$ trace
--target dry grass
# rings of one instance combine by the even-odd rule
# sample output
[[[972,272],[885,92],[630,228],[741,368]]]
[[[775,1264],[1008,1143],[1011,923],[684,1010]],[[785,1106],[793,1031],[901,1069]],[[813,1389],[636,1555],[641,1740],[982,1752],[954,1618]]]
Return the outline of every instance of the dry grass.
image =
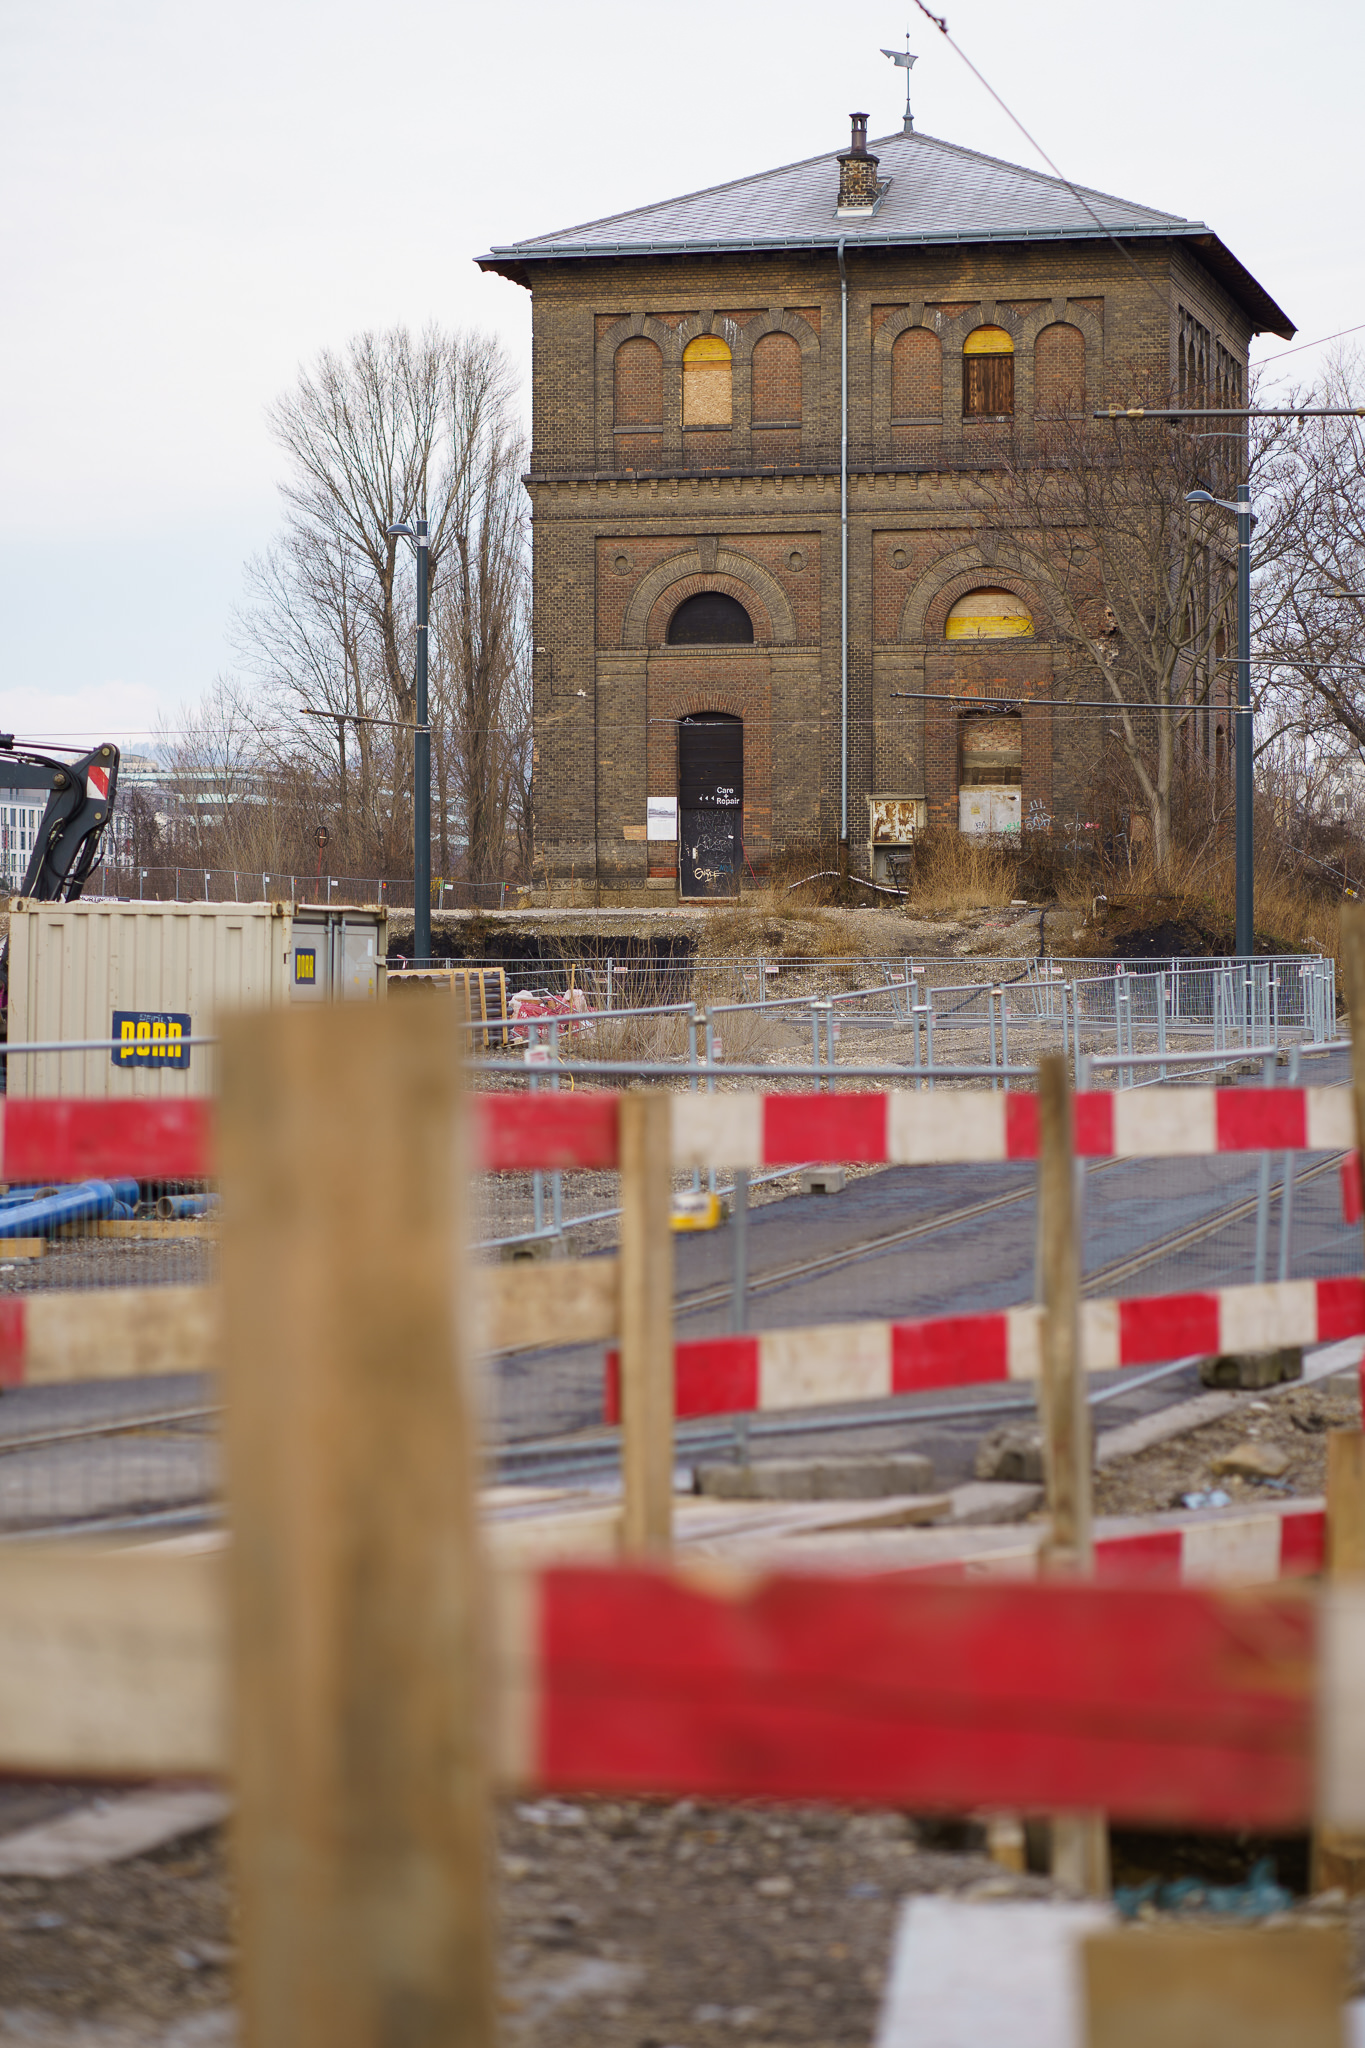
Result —
[[[1115,923],[1134,930],[1141,920],[1152,926],[1179,923],[1203,939],[1210,953],[1231,952],[1235,940],[1235,860],[1231,848],[1202,853],[1176,852],[1165,873],[1158,877],[1148,862],[1135,860],[1130,874],[1125,867],[1109,887],[1110,915],[1095,922],[1092,938],[1099,949],[1109,951]],[[1255,881],[1255,927],[1259,951],[1301,951],[1337,956],[1340,907],[1334,892],[1302,872],[1270,846],[1257,862]]]
[[[688,1019],[680,1013],[668,1016],[597,1019],[590,1035],[573,1039],[573,1057],[587,1060],[664,1062],[685,1060],[689,1050]],[[766,1060],[782,1040],[779,1025],[756,1010],[727,1013],[715,1019],[716,1035],[722,1042],[722,1063],[756,1063]],[[698,1059],[705,1060],[704,1030],[698,1025]]]

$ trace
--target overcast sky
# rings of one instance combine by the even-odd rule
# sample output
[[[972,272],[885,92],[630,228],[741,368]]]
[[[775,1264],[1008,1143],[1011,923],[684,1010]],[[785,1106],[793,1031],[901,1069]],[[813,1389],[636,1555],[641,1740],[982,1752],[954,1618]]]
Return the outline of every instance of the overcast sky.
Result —
[[[279,459],[263,427],[264,408],[320,350],[370,326],[434,321],[496,330],[529,369],[529,299],[473,265],[483,249],[845,145],[850,109],[869,109],[873,136],[898,127],[905,79],[877,51],[905,40],[906,12],[865,0],[701,0],[654,10],[633,0],[493,5],[423,0],[388,9],[354,0],[0,0],[0,722],[32,739],[139,742],[230,664],[226,633],[247,556],[267,545],[278,523]],[[933,0],[991,84],[1071,179],[1208,222],[1287,310],[1304,342],[1365,321],[1358,127],[1364,13],[1356,0],[1146,0],[1141,7],[1084,0]],[[1029,146],[936,31],[911,8],[915,116],[922,131],[1041,169]],[[1310,376],[1320,357],[1310,350],[1275,369]]]

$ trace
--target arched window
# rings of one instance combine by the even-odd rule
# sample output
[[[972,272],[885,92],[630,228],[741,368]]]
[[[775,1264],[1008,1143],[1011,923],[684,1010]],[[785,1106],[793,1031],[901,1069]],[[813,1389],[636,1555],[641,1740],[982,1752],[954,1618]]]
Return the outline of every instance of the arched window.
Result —
[[[1085,399],[1085,339],[1079,329],[1067,323],[1054,323],[1040,330],[1035,345],[1035,412],[1041,414],[1083,410]]]
[[[942,417],[942,351],[938,336],[930,328],[910,327],[897,336],[892,348],[891,413],[893,423],[940,422]]]
[[[1034,635],[1034,623],[1026,605],[1011,592],[998,588],[983,588],[969,593],[958,599],[949,610],[945,624],[945,639],[993,639]]]
[[[966,337],[963,352],[963,419],[992,419],[1013,417],[1014,406],[1013,341],[1003,328],[988,325],[977,328]]]
[[[800,345],[793,336],[777,331],[761,337],[755,344],[752,355],[752,426],[759,428],[800,426],[802,406],[802,365]]]
[[[720,336],[702,335],[687,344],[683,357],[683,427],[730,427],[732,415],[731,372],[731,350]]]
[[[614,359],[614,423],[618,430],[661,433],[663,422],[663,358],[659,346],[647,336],[631,336],[618,345]]]
[[[684,646],[754,644],[753,621],[741,603],[727,594],[717,591],[704,591],[685,599],[671,615],[665,639],[669,645]]]

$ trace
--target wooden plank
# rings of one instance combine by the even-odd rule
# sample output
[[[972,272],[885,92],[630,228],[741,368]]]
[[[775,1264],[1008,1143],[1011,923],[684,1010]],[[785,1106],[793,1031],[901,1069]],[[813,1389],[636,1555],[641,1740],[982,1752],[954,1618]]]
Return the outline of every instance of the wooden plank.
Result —
[[[620,1300],[623,1490],[623,1544],[628,1555],[665,1553],[671,1541],[674,1449],[673,1334],[673,1252],[671,1228],[671,1097],[656,1090],[625,1095],[620,1102],[621,1215]]]
[[[32,1261],[45,1256],[48,1247],[46,1239],[41,1237],[20,1237],[0,1240],[0,1263],[15,1261]]]
[[[884,1577],[760,1575],[707,1559],[694,1572],[565,1566],[540,1575],[537,1597],[540,1656],[533,1779],[549,1791],[631,1796],[869,1801],[926,1810],[1109,1811],[1125,1819],[1236,1827],[1301,1825],[1313,1799],[1314,1612],[1302,1595],[1104,1587],[1073,1579],[1039,1584]]]
[[[613,1337],[619,1328],[619,1270],[616,1258],[592,1258],[480,1268],[477,1274],[477,1351],[494,1352],[547,1345],[595,1342]]]
[[[1346,1929],[1307,1925],[1247,1928],[1180,1927],[1169,1924],[1090,1935],[1080,1944],[1086,2008],[1085,2048],[1293,2048],[1343,2048],[1343,2005],[1348,1984]]]
[[[211,1554],[168,1556],[144,1549],[93,1552],[83,1546],[7,1545],[0,1574],[0,1767],[10,1771],[110,1778],[222,1772],[227,1760],[226,1703],[226,1637],[222,1558]]]
[[[88,1225],[76,1224],[62,1234],[78,1238],[93,1235],[99,1238],[132,1241],[165,1241],[216,1238],[218,1227],[214,1217],[175,1219],[142,1218],[120,1219],[104,1219]]]
[[[474,1441],[464,1351],[467,1162],[457,1046],[439,1006],[419,1003],[257,1013],[224,1020],[222,1120],[226,1446],[235,1658],[233,1708],[238,1789],[237,1872],[244,1942],[239,1990],[251,2048],[364,2048],[400,2038],[407,2048],[493,2048],[494,2019],[481,1594],[476,1567]]]
[[[1358,1694],[1325,1701],[1314,1604],[1299,1593],[1234,1593],[1084,1584],[773,1574],[705,1559],[678,1573],[579,1564],[500,1575],[495,1608],[508,1661],[500,1663],[491,1719],[510,1749],[511,1785],[568,1793],[863,1801],[945,1811],[1106,1807],[1133,1822],[1285,1830],[1306,1824],[1315,1795],[1314,1710],[1358,1717]],[[221,1554],[11,1545],[0,1578],[0,1767],[105,1778],[222,1771],[227,1680]],[[286,1695],[292,1665],[315,1693],[346,1667],[332,1598],[299,1617],[293,1603],[297,1564],[245,1529],[234,1569],[277,1587],[278,1652],[257,1691],[285,1697],[276,1720],[239,1729],[238,1754],[275,1731],[278,1782],[275,1882],[297,1887],[283,1914],[296,1936],[326,1954],[329,1842],[366,1840],[354,1831],[381,1795],[387,1770],[418,1773],[412,1748],[385,1763],[376,1717],[415,1720],[411,1655],[372,1628],[365,1633],[383,1714],[303,1723]],[[317,1490],[303,1469],[296,1514],[321,1563],[341,1572],[313,1505]],[[264,1827],[253,1792],[243,1789],[243,1866],[255,1885]],[[291,1823],[326,1797],[337,1832],[314,1839]],[[426,1751],[444,1742],[453,1782],[461,1782],[455,1737],[433,1719],[420,1729]],[[357,1516],[361,1546],[340,1560],[353,1577],[376,1555],[369,1514]],[[395,1826],[372,1868],[373,1884],[392,1883],[403,1837]],[[355,1902],[348,1924],[363,1932],[380,1912],[371,1890]],[[269,1944],[286,1988],[311,1966]],[[426,1904],[413,1935],[432,1937]],[[248,1621],[238,1589],[238,1641]]]
[[[202,1098],[105,1100],[84,1098],[26,1099],[9,1096],[0,1107],[0,1178],[12,1183],[82,1180],[91,1177],[135,1176],[140,1179],[200,1179],[212,1174],[214,1103]]]
[[[33,1294],[25,1300],[25,1348],[23,1384],[31,1384],[209,1371],[218,1363],[219,1299],[217,1290],[202,1285],[57,1291]]]

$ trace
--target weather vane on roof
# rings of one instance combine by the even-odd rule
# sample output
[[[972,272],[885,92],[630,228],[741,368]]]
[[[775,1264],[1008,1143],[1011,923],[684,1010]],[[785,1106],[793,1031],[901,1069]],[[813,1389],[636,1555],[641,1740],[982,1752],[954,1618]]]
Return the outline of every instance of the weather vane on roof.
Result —
[[[906,91],[906,102],[903,133],[910,135],[913,131],[913,119],[910,102],[910,71],[918,57],[909,51],[909,29],[906,31],[906,52],[883,48],[881,53],[892,61],[894,65],[905,69],[907,74]]]

